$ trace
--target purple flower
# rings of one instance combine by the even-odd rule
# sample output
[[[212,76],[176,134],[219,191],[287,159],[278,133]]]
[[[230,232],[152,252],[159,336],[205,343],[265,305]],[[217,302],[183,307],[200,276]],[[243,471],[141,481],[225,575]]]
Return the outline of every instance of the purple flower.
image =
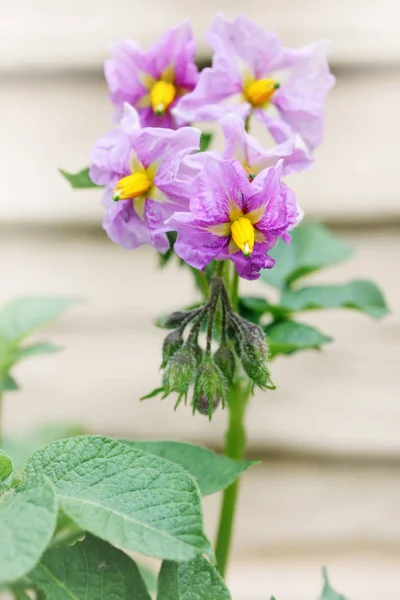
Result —
[[[200,75],[198,84],[193,92],[185,96],[173,112],[176,117],[190,121],[205,121],[218,119],[232,111],[244,118],[252,114],[258,115],[278,142],[285,141],[298,132],[311,149],[320,144],[323,136],[324,115],[323,102],[334,83],[334,77],[330,74],[326,59],[329,43],[323,41],[308,45],[298,50],[284,49],[275,33],[265,32],[242,15],[231,21],[220,15],[215,18],[207,37],[208,41],[215,52],[212,67],[204,69]]]
[[[177,254],[192,267],[202,270],[213,259],[223,260],[228,259],[233,261],[240,276],[247,279],[258,279],[261,268],[272,268],[274,261],[267,253],[281,237],[286,241],[290,240],[289,230],[297,224],[300,214],[293,192],[281,182],[282,168],[282,160],[268,169],[259,190],[255,190],[249,180],[246,170],[235,161],[219,159],[211,154],[205,154],[203,161],[203,168],[193,181],[191,188],[190,212],[177,212],[169,219],[168,224],[178,231],[178,238],[174,247]]]
[[[166,32],[147,52],[143,51],[137,43],[131,40],[125,40],[120,44],[112,46],[112,56],[105,64],[105,74],[110,92],[110,99],[115,104],[117,120],[121,117],[124,103],[128,103],[138,110],[142,126],[162,127],[175,129],[190,122],[184,119],[175,118],[171,113],[171,108],[178,107],[183,96],[194,89],[198,79],[198,71],[194,62],[195,44],[192,31],[188,22],[184,22],[179,26]]]
[[[181,167],[183,158],[190,153],[199,149],[200,131],[194,128],[186,127],[176,130],[157,128],[140,129],[139,118],[136,110],[125,104],[124,116],[119,126],[99,140],[92,149],[91,158],[90,177],[96,184],[106,186],[104,201],[106,209],[103,225],[110,239],[129,250],[148,243],[152,244],[159,252],[165,252],[169,247],[164,222],[176,211],[188,209],[189,181]]]

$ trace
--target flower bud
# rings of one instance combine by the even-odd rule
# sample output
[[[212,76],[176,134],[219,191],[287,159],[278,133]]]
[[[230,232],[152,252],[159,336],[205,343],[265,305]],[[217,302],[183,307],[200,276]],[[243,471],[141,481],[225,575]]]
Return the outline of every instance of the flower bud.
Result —
[[[236,363],[234,354],[226,342],[222,342],[220,346],[214,355],[214,362],[219,368],[227,379],[228,383],[232,383],[235,373]]]
[[[183,344],[182,333],[177,329],[168,334],[164,340],[163,344],[162,355],[162,361],[161,368],[165,368],[169,360],[182,345]]]
[[[223,374],[217,365],[215,365],[210,354],[206,353],[200,366],[197,372],[194,388],[193,403],[193,410],[196,410],[202,414],[208,414],[210,421],[214,410],[221,403],[224,405],[226,394],[226,386]]]
[[[175,352],[168,362],[168,366],[164,374],[163,382],[164,384],[165,396],[172,392],[176,392],[181,396],[185,395],[188,391],[193,379],[196,367],[196,358],[190,345],[186,343],[179,349]]]
[[[240,355],[243,368],[250,379],[257,385],[262,388],[271,387],[272,383],[270,379],[269,362],[268,364],[269,352],[265,335],[263,331],[259,326],[249,322],[239,317],[235,316],[234,321],[235,328],[238,332],[237,337],[241,347],[241,353]]]

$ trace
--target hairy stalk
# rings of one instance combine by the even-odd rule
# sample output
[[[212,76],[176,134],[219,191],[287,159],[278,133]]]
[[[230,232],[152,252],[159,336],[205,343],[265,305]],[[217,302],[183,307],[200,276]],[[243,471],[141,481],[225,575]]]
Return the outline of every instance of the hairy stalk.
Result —
[[[231,386],[228,397],[229,422],[225,438],[224,454],[230,458],[238,460],[244,458],[246,439],[244,421],[246,408],[251,391],[250,381],[238,379],[235,384]],[[216,545],[216,553],[217,565],[222,577],[225,576],[230,553],[237,503],[239,484],[238,479],[224,491],[219,521]],[[234,266],[228,298],[224,287],[221,294],[226,297],[224,303],[228,311],[232,307],[237,312],[239,295],[239,277]]]
[[[249,382],[242,381],[231,387],[228,398],[229,416],[229,423],[225,441],[224,454],[230,458],[237,460],[241,460],[244,456],[246,440],[244,422],[245,412],[251,389]],[[216,545],[216,554],[217,566],[222,577],[225,576],[229,558],[234,526],[239,487],[239,480],[237,480],[224,491],[223,496],[220,514]]]

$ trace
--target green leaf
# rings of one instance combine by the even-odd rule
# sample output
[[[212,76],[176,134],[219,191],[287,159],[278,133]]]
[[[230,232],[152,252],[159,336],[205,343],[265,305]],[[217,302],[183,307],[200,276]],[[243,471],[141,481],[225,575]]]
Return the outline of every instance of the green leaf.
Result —
[[[149,592],[153,594],[157,589],[157,574],[149,568],[145,566],[140,563],[136,563],[139,570],[147,588]]]
[[[328,266],[345,260],[353,253],[350,247],[321,224],[313,223],[303,223],[292,232],[292,240],[289,245],[280,240],[276,247],[270,251],[270,255],[277,261],[273,269],[265,269],[261,271],[261,279],[267,283],[282,290],[298,279]]]
[[[56,297],[49,296],[37,297],[34,296],[18,298],[11,301],[0,311],[0,345],[10,342],[17,343],[29,335],[38,327],[56,318],[67,308],[77,301],[77,299]]]
[[[18,348],[18,358],[26,358],[42,354],[54,353],[60,351],[61,347],[50,343],[44,342],[41,342],[27,346]]]
[[[19,388],[18,384],[14,378],[7,372],[3,373],[0,373],[0,393],[6,392],[9,391],[15,391]]]
[[[323,572],[324,586],[320,600],[346,600],[346,597],[334,591],[330,584],[326,568],[323,568]]]
[[[0,485],[8,480],[12,474],[13,470],[13,464],[11,458],[1,450],[0,451]]]
[[[70,547],[61,547],[49,549],[42,557],[36,568],[30,573],[29,577],[37,587],[43,591],[49,600],[91,599],[120,600],[151,600],[139,570],[133,560],[120,550],[88,534],[82,542],[78,542]]]
[[[31,597],[22,589],[14,589],[13,587],[12,591],[14,598],[14,600],[31,600]]]
[[[201,133],[200,142],[200,152],[204,152],[208,150],[212,142],[213,137],[212,133],[203,132]]]
[[[51,483],[43,477],[37,477],[27,481],[20,487],[3,495],[0,504],[0,585],[17,580],[33,568],[41,557],[52,537],[56,521],[57,509],[55,497]]]
[[[204,558],[200,556],[191,561],[179,564],[174,562],[163,561],[159,575],[157,600],[231,600],[231,596],[223,580],[215,568]]]
[[[356,280],[346,284],[315,286],[304,287],[298,290],[285,290],[282,295],[281,304],[294,311],[334,308],[347,308],[361,311],[375,318],[379,318],[387,314],[388,311],[384,297],[378,287],[373,282],[362,280]]]
[[[90,179],[89,172],[89,168],[86,168],[76,173],[70,173],[64,170],[59,169],[60,172],[70,184],[74,189],[76,189],[102,187],[103,186],[98,186]]]
[[[81,427],[70,423],[57,423],[49,423],[35,428],[24,433],[10,437],[4,437],[2,441],[2,447],[4,451],[13,457],[14,470],[21,473],[29,457],[37,450],[53,441],[64,438],[80,435],[84,432]]]
[[[254,460],[246,461],[236,461],[222,455],[216,453],[204,447],[181,442],[163,441],[124,441],[124,442],[132,446],[159,456],[172,462],[180,465],[195,478],[203,496],[210,495],[226,488],[251,466],[259,462]]]
[[[28,461],[25,471],[28,476],[40,473],[45,474],[53,483],[60,506],[81,528],[113,544],[151,556],[176,560],[190,560],[200,553],[212,552],[204,534],[200,494],[196,483],[181,467],[166,460],[110,438],[98,436],[83,436],[70,439],[57,441],[38,451]]]
[[[289,320],[273,324],[264,328],[267,335],[267,340],[269,344],[271,355],[273,357],[280,354],[288,355],[298,351],[310,349],[319,349],[324,344],[331,342],[332,338],[324,334],[317,329],[309,325]]]
[[[262,317],[266,314],[271,314],[274,318],[279,319],[287,318],[290,314],[290,312],[285,306],[273,305],[263,298],[250,296],[243,296],[239,298],[239,313],[242,317],[251,322],[259,324]]]

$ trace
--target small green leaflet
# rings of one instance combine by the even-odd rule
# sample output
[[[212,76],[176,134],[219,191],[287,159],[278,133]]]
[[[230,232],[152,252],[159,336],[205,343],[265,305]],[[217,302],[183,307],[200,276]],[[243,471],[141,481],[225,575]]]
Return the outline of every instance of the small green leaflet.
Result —
[[[189,560],[202,553],[213,553],[204,533],[201,500],[199,490],[193,478],[178,465],[124,443],[101,436],[82,436],[52,443],[31,455],[25,468],[25,476],[32,476],[39,473],[46,475],[53,484],[58,502],[65,513],[81,528],[112,544],[150,556],[180,561]]]
[[[164,561],[159,574],[157,600],[231,600],[231,596],[223,580],[215,568],[204,557],[200,556],[191,561],[183,563],[179,563],[168,561]]]
[[[361,311],[375,318],[379,318],[385,316],[388,312],[385,300],[380,290],[373,282],[364,280],[357,280],[345,284],[314,286],[305,287],[297,290],[284,290],[281,299],[281,304],[290,310],[297,311],[318,309],[347,308]]]
[[[13,466],[11,458],[0,449],[0,485],[8,480],[12,474],[13,470]]]
[[[277,261],[273,269],[265,269],[261,271],[261,279],[267,283],[281,289],[288,287],[296,280],[309,274],[344,260],[351,256],[353,250],[338,237],[321,224],[313,223],[303,223],[291,232],[293,237],[289,245],[282,240],[268,253]]]
[[[162,441],[151,442],[143,441],[123,441],[142,450],[156,455],[180,465],[195,478],[203,496],[210,495],[226,488],[251,466],[258,463],[258,461],[236,461],[222,455],[216,453],[204,447],[182,442]]]
[[[331,337],[326,335],[315,328],[306,324],[289,320],[275,323],[264,328],[267,335],[267,339],[272,357],[281,354],[288,355],[302,350],[311,349],[320,349],[321,346],[332,341]]]
[[[14,491],[6,492],[2,497],[0,504],[0,585],[12,582],[22,577],[34,567],[45,550],[53,535],[57,514],[57,507],[52,485],[48,480],[42,477],[27,478],[24,484]]]
[[[59,169],[60,172],[70,184],[74,189],[80,189],[89,188],[102,187],[103,186],[98,186],[90,179],[89,172],[89,168],[85,168],[80,171],[76,173],[70,173],[64,170]]]
[[[87,534],[84,540],[76,543],[70,547],[63,546],[49,549],[42,557],[35,569],[30,573],[29,578],[45,595],[50,600],[64,600],[89,598],[93,600],[103,598],[107,600],[151,600],[139,570],[133,560],[124,553],[105,542]]]

